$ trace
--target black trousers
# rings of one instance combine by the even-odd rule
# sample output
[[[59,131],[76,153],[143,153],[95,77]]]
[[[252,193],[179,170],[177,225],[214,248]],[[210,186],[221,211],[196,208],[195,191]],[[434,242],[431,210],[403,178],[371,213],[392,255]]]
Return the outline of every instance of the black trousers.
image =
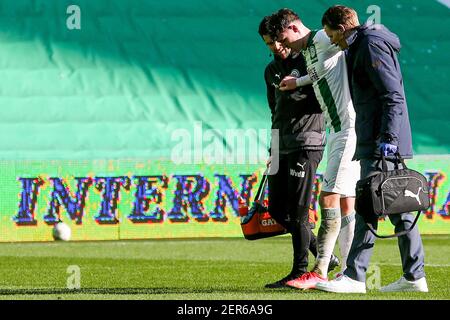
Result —
[[[309,221],[309,211],[316,172],[323,155],[323,151],[310,151],[303,150],[284,155],[280,155],[279,162],[279,169],[276,174],[268,176],[269,198],[269,212],[274,219],[288,230],[292,234],[293,258],[293,267],[292,272],[297,273],[303,273],[307,271],[308,263],[308,248],[315,256],[317,255],[316,242],[316,238],[312,231]]]

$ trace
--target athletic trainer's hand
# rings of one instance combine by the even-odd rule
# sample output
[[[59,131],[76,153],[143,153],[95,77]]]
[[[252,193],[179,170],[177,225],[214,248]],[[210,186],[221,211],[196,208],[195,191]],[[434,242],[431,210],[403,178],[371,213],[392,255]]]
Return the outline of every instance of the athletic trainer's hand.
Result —
[[[394,145],[387,143],[381,143],[380,146],[380,151],[385,155],[383,156],[394,155],[397,151],[398,147],[395,145]]]
[[[269,157],[266,163],[267,168],[269,168],[270,165],[272,161],[272,156],[269,156]]]
[[[287,76],[280,82],[279,87],[281,91],[286,91],[293,90],[297,88],[296,81],[297,78],[292,76]]]

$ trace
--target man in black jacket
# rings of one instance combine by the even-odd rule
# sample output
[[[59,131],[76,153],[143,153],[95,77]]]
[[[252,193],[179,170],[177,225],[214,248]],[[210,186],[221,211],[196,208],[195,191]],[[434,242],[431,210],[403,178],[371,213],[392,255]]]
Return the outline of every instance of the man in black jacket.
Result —
[[[388,169],[393,170],[395,161],[395,153],[399,152],[403,158],[412,158],[412,145],[411,132],[400,66],[397,56],[401,46],[398,37],[382,25],[359,25],[357,14],[353,9],[343,6],[334,6],[327,10],[322,19],[322,24],[331,41],[346,52],[352,97],[356,113],[355,127],[357,136],[356,159],[360,159],[362,179],[380,172],[380,158],[382,152],[388,159]],[[357,215],[354,238],[347,261],[347,268],[342,276],[328,283],[319,283],[316,288],[324,291],[348,293],[366,293],[365,280],[366,272],[373,249],[375,237],[368,229],[361,216]],[[404,275],[397,281],[379,289],[383,292],[408,291],[428,292],[424,269],[424,252],[421,238],[416,224],[412,231],[398,239]],[[388,216],[390,220],[395,226],[395,231],[398,232],[409,229],[415,219],[411,213]]]
[[[267,65],[264,75],[267,89],[267,97],[272,117],[272,130],[278,130],[279,141],[278,150],[279,158],[277,172],[268,176],[269,192],[269,212],[274,219],[283,226],[292,234],[293,258],[293,266],[291,272],[285,277],[273,283],[266,285],[267,288],[277,288],[284,287],[288,281],[297,278],[307,271],[308,263],[308,247],[315,257],[317,255],[316,238],[312,232],[309,220],[309,210],[316,171],[323,154],[326,136],[323,116],[311,85],[299,88],[295,91],[283,92],[279,90],[279,84],[284,77],[290,75],[298,77],[307,74],[302,54],[293,55],[289,49],[282,47],[280,43],[272,40],[269,35],[267,22],[270,17],[265,17],[261,22],[259,28],[259,34],[274,55],[274,60]],[[336,256],[332,256],[329,265],[330,271],[340,263]]]

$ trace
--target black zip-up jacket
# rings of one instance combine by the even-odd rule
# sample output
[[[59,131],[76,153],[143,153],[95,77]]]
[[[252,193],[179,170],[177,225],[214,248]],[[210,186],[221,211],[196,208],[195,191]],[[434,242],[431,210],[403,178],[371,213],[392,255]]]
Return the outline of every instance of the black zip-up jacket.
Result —
[[[294,57],[290,56],[286,59],[275,58],[265,69],[265,80],[267,88],[267,97],[272,116],[272,129],[279,129],[279,154],[286,154],[300,150],[323,150],[326,142],[326,133],[324,120],[321,109],[311,85],[301,87],[291,91],[280,91],[277,87],[284,77],[290,75],[299,77],[307,74],[305,62],[303,56],[300,54]]]
[[[357,28],[357,32],[347,39],[349,46],[347,53],[347,63],[353,103],[356,113],[355,129],[357,136],[356,159],[380,158],[379,143],[384,142],[398,146],[399,152],[403,158],[412,158],[412,141],[410,125],[400,65],[397,56],[401,47],[399,38],[382,25],[378,25],[374,28],[363,25]]]

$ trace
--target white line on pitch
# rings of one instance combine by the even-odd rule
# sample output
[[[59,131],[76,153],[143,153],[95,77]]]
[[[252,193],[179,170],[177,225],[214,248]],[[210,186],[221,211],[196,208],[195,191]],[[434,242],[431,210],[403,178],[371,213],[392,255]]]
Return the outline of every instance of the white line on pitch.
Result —
[[[425,263],[425,267],[450,267],[450,264],[429,264]],[[395,266],[402,266],[402,264],[398,263],[373,263],[370,265],[378,265]]]

